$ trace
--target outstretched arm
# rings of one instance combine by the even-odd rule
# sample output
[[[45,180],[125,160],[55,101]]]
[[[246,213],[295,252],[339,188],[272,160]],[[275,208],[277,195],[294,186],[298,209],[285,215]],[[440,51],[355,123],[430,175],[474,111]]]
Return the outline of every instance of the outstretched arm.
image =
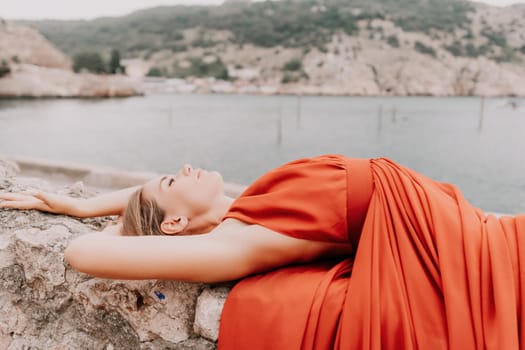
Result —
[[[219,230],[207,234],[190,236],[129,236],[122,237],[110,235],[90,234],[75,239],[66,250],[65,256],[70,265],[80,271],[99,277],[121,279],[170,279],[197,282],[215,282],[233,280],[255,273],[265,271],[288,264],[311,261],[321,256],[344,253],[348,249],[347,245],[302,240],[285,236],[257,225],[251,225]]]
[[[92,217],[114,215],[121,215],[128,203],[129,197],[142,186],[135,186],[85,199],[80,199],[73,215],[80,217]]]
[[[67,196],[43,192],[29,193],[0,193],[0,208],[23,209],[33,209],[58,214],[62,214],[79,217],[92,217],[112,215],[120,215],[125,208],[132,193],[139,189],[141,186],[136,186],[108,193],[85,199],[74,198]]]

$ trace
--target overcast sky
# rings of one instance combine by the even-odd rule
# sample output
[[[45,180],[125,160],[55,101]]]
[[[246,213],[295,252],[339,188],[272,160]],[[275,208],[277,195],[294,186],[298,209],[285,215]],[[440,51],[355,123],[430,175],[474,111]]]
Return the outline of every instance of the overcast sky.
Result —
[[[55,19],[92,19],[97,17],[110,16],[120,16],[128,14],[136,10],[163,5],[186,4],[220,4],[224,0],[0,0],[0,18],[13,19],[42,19],[46,18]],[[525,3],[525,0],[482,0],[481,2],[499,6],[504,6],[515,3]]]

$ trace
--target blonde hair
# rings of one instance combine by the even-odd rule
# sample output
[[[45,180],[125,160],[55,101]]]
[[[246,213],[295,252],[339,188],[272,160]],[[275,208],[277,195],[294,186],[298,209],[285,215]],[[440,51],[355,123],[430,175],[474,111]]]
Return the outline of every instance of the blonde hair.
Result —
[[[153,200],[148,200],[144,198],[142,194],[143,188],[140,188],[131,195],[129,199],[128,204],[123,213],[122,218],[123,225],[121,234],[129,236],[138,235],[136,236],[147,235],[164,235],[161,229],[161,225],[165,216],[165,211],[161,209],[157,203]]]

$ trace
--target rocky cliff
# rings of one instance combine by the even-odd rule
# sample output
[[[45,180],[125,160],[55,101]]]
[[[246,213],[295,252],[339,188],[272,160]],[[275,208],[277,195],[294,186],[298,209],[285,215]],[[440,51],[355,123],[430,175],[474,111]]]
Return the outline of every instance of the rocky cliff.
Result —
[[[12,350],[19,349],[152,349],[214,349],[218,333],[219,318],[229,287],[170,281],[125,281],[94,278],[71,269],[63,259],[63,250],[71,239],[79,235],[99,230],[114,218],[79,219],[37,212],[0,209],[0,309],[3,316],[0,320],[0,348]],[[81,184],[60,188],[40,179],[17,176],[17,165],[0,159],[0,191],[18,191],[32,189],[55,191],[81,197],[91,196],[95,193]]]
[[[0,97],[97,97],[132,96],[140,93],[137,82],[125,76],[101,76],[87,73],[77,74],[72,72],[70,59],[57,49],[35,30],[30,28],[0,19]]]
[[[71,69],[71,60],[50,43],[37,31],[31,28],[0,19],[0,61],[19,63],[22,62],[43,67],[66,69]]]

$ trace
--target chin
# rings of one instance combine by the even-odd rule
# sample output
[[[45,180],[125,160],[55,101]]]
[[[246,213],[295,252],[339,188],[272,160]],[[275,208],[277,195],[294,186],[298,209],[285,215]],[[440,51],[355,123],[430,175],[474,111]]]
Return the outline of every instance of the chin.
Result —
[[[220,188],[220,192],[224,193],[224,181],[222,176],[219,172],[215,171],[214,170],[211,174],[214,176],[217,182],[217,186]]]
[[[210,174],[218,178],[218,179],[221,183],[223,182],[223,178],[221,174],[219,172],[215,171],[211,171]]]

